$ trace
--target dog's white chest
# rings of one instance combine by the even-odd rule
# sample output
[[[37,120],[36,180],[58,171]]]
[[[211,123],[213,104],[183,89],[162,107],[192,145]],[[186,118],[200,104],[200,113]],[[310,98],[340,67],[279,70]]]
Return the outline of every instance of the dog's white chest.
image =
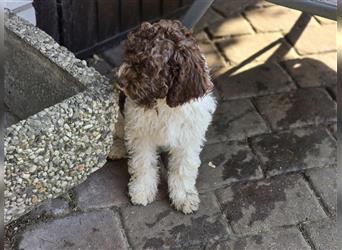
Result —
[[[191,143],[192,138],[198,137],[198,134],[203,134],[209,123],[216,106],[214,98],[210,95],[203,98],[186,104],[179,107],[173,108],[168,107],[164,100],[159,100],[155,109],[147,110],[136,105],[131,100],[127,100],[125,108],[125,133],[133,133],[139,136],[145,136],[154,141],[155,145],[168,147],[187,142]]]

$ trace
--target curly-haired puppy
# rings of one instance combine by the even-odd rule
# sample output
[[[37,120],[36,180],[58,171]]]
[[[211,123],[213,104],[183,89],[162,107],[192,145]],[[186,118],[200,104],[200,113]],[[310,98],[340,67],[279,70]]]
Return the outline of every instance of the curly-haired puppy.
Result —
[[[141,25],[137,31],[130,33],[124,44],[125,49],[123,63],[116,71],[118,86],[125,94],[127,98],[124,109],[125,125],[125,141],[129,156],[129,167],[130,181],[128,187],[132,203],[145,205],[155,200],[159,178],[157,148],[168,149],[170,156],[169,160],[168,179],[169,195],[175,208],[187,214],[197,210],[200,202],[195,184],[200,164],[200,154],[205,138],[205,133],[212,119],[217,104],[211,93],[213,89],[213,84],[210,78],[207,64],[191,32],[178,21],[162,20],[153,24],[146,22]]]

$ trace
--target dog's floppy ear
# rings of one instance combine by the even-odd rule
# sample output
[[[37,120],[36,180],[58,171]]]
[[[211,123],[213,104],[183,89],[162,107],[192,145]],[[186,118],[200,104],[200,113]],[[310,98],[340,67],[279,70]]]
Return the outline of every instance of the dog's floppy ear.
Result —
[[[205,60],[197,47],[190,48],[185,46],[181,46],[183,47],[175,49],[174,55],[170,59],[168,64],[170,73],[169,76],[169,89],[166,97],[166,101],[169,107],[174,107],[183,104],[193,99],[198,98],[204,95],[213,89],[213,84],[210,79],[208,71]]]

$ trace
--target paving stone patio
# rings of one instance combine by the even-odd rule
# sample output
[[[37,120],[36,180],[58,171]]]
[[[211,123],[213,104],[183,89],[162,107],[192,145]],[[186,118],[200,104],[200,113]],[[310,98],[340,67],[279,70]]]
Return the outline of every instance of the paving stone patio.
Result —
[[[219,105],[207,134],[207,142],[201,155],[202,162],[197,183],[201,198],[200,210],[192,215],[183,215],[169,206],[165,177],[161,183],[157,200],[146,207],[131,205],[127,195],[127,183],[129,178],[126,159],[107,162],[105,166],[90,176],[88,180],[61,197],[50,201],[8,226],[6,247],[17,249],[100,249],[204,249],[297,250],[310,249],[339,250],[342,246],[338,242],[335,223],[336,217],[336,108],[336,23],[323,18],[313,17],[303,34],[294,45],[293,37],[285,36],[299,16],[300,12],[254,0],[233,1],[217,0],[195,29],[197,38],[208,60],[214,78]],[[93,66],[101,73],[111,78],[111,70],[118,64],[116,47],[87,59],[89,65]],[[241,62],[279,38],[287,52],[284,56],[272,56],[280,44],[238,69]],[[209,162],[214,164],[216,168],[210,167]]]

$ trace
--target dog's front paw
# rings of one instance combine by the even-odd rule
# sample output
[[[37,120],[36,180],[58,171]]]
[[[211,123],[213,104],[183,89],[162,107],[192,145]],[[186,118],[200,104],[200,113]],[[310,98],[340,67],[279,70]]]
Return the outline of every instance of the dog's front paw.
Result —
[[[180,192],[172,195],[172,203],[177,210],[182,212],[185,214],[189,214],[194,212],[198,210],[200,201],[197,190],[192,192]]]
[[[147,181],[137,180],[135,180],[130,182],[128,186],[129,191],[129,195],[131,199],[131,202],[135,205],[141,205],[145,206],[150,203],[154,201],[157,191],[157,186],[152,183],[148,183]]]

